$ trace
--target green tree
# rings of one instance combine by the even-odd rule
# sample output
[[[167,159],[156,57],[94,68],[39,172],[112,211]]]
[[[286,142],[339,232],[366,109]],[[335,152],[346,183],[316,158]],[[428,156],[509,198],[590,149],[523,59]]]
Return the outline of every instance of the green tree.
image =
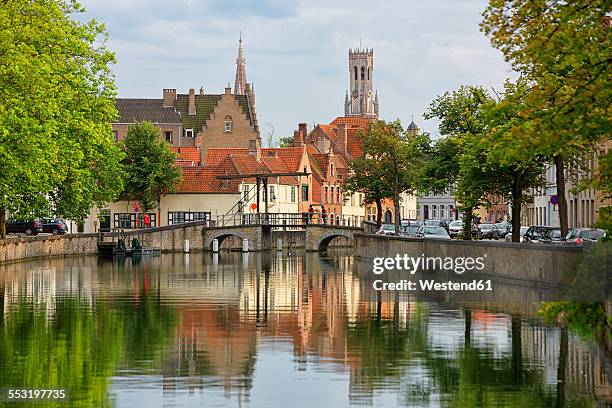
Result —
[[[485,106],[493,100],[482,87],[462,86],[453,92],[446,92],[433,100],[424,116],[427,119],[435,118],[439,120],[439,133],[448,140],[436,142],[428,160],[421,173],[420,190],[425,192],[430,184],[433,192],[441,192],[445,190],[454,188],[455,194],[464,212],[464,238],[471,239],[472,214],[474,209],[485,202],[487,193],[496,176],[483,166],[486,161],[479,143],[486,130]],[[447,160],[444,171],[435,169],[437,165]]]
[[[495,174],[492,193],[510,198],[512,206],[512,224],[513,228],[512,237],[513,242],[520,242],[521,212],[525,197],[532,188],[544,185],[544,174],[546,158],[533,146],[527,146],[518,152],[514,151],[511,141],[515,136],[516,123],[522,120],[519,114],[523,107],[524,82],[519,80],[516,84],[507,80],[503,95],[499,101],[489,103],[485,110],[485,117],[487,124],[487,131],[483,138],[478,145],[484,152],[488,170]]]
[[[0,163],[0,227],[4,238],[6,210],[15,218],[32,218],[51,214],[77,220],[83,220],[94,205],[101,206],[115,199],[121,191],[121,152],[113,141],[110,123],[117,116],[114,104],[115,84],[108,65],[115,62],[114,54],[106,48],[105,26],[93,20],[85,23],[78,18],[84,9],[74,0],[56,0],[28,1],[6,0],[0,8]]]
[[[349,164],[350,175],[347,186],[347,191],[359,191],[365,193],[366,197],[377,203],[377,221],[380,225],[382,214],[382,199],[391,198],[394,204],[394,219],[396,233],[400,233],[400,210],[401,194],[405,192],[416,193],[417,185],[417,176],[421,163],[421,153],[428,140],[427,136],[419,135],[413,135],[403,129],[399,120],[389,123],[379,120],[371,123],[369,129],[361,135],[364,157],[356,160]]]
[[[492,45],[501,50],[506,59],[529,85],[524,91],[524,106],[519,114],[523,120],[516,122],[511,148],[518,156],[526,146],[536,146],[539,152],[549,158],[556,168],[557,189],[561,230],[564,235],[568,228],[568,214],[565,193],[565,170],[574,166],[576,160],[593,151],[596,144],[603,139],[610,138],[610,128],[612,87],[609,86],[611,53],[608,36],[610,31],[609,17],[610,3],[605,0],[552,1],[491,0],[483,15],[482,30],[491,40]]]
[[[384,171],[382,163],[373,157],[360,156],[354,159],[349,162],[349,166],[348,177],[343,186],[344,190],[351,193],[358,192],[364,194],[364,203],[368,204],[375,203],[377,212],[376,220],[379,227],[382,223],[382,201],[392,196],[392,193],[386,189],[387,187],[384,181]],[[365,133],[360,133],[360,137],[365,138]]]
[[[171,150],[170,145],[160,138],[159,131],[151,122],[135,123],[129,127],[127,136],[124,142],[125,157],[123,164],[125,171],[124,194],[126,198],[140,201],[143,212],[147,212],[156,207],[165,193],[174,192],[182,177],[180,167],[175,164],[176,154]]]
[[[283,148],[287,147],[291,147],[293,145],[293,141],[294,141],[293,137],[280,137],[279,140],[279,147]]]

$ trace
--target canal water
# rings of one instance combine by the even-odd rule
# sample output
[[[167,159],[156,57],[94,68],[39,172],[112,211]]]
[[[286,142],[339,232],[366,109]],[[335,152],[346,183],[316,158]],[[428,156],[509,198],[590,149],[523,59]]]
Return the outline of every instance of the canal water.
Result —
[[[126,407],[450,407],[576,407],[607,406],[612,402],[611,367],[604,351],[597,344],[562,327],[546,324],[537,316],[538,300],[546,296],[545,291],[499,284],[496,297],[477,299],[442,293],[433,295],[405,292],[376,292],[372,287],[371,264],[360,262],[348,253],[336,252],[323,257],[316,254],[173,254],[141,259],[103,260],[88,257],[46,260],[0,266],[0,389],[64,389],[67,399],[31,406]],[[21,406],[5,400],[0,405]]]

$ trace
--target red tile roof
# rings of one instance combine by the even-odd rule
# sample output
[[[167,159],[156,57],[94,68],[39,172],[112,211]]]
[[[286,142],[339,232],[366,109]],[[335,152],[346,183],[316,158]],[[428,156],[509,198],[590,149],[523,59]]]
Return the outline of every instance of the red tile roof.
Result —
[[[330,125],[321,124],[317,125],[319,126],[326,136],[335,142],[337,140],[337,136],[336,134]]]
[[[282,160],[289,170],[289,171],[294,172],[302,171],[304,169],[300,169],[300,164],[305,153],[305,146],[298,146],[296,147],[274,148],[266,148],[262,149],[262,155],[268,155],[270,151],[276,152],[277,156]]]
[[[355,128],[368,129],[371,122],[375,120],[374,118],[354,117],[338,117],[329,124],[333,128],[337,128],[337,124],[343,124],[347,125],[347,128]]]
[[[248,148],[209,148],[207,152],[205,159],[205,166],[215,166],[222,162],[228,156],[233,154],[236,155],[248,155]]]
[[[201,161],[200,149],[196,147],[174,147],[173,145],[172,149],[177,155],[176,163],[182,166],[199,166]]]
[[[220,180],[217,177],[226,173],[221,167],[215,167],[211,168],[198,166],[199,167],[186,167],[182,168],[182,179],[181,183],[177,189],[176,193],[239,193],[239,188],[240,180]]]
[[[314,142],[310,141],[312,142],[306,144],[306,149],[309,154],[317,154],[321,153],[314,143]]]
[[[356,128],[354,129],[347,129],[347,150],[351,157],[351,158],[355,158],[363,156],[363,143],[361,139],[357,135],[361,129]]]

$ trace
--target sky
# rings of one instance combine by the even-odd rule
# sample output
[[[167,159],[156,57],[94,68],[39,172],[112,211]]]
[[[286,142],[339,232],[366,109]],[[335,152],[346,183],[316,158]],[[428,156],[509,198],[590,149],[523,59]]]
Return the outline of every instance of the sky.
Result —
[[[406,127],[413,118],[420,128],[436,137],[438,133],[436,121],[425,121],[422,116],[436,96],[464,85],[481,85],[489,89],[500,89],[505,79],[513,74],[499,51],[491,47],[487,38],[478,30],[482,12],[487,4],[486,0],[395,0],[373,1],[310,0],[112,0],[81,0],[87,11],[85,16],[105,23],[109,36],[108,47],[116,53],[118,63],[113,68],[120,97],[145,98],[162,98],[162,88],[176,88],[179,93],[187,93],[189,88],[203,88],[208,93],[222,93],[229,81],[233,89],[239,33],[243,31],[248,81],[254,84],[257,113],[264,146],[272,132],[274,141],[283,136],[292,136],[299,122],[326,123],[344,114],[344,96],[349,85],[348,48],[374,48],[374,89],[379,92],[381,119],[390,120],[400,119]]]

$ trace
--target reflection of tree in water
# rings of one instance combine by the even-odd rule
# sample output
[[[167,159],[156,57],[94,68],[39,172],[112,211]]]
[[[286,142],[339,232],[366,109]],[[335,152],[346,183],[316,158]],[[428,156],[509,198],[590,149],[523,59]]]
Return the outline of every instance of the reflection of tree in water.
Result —
[[[580,405],[587,400],[578,400],[553,386],[547,385],[542,368],[526,358],[523,341],[524,335],[520,316],[512,316],[508,335],[511,341],[510,351],[497,356],[491,344],[475,345],[472,339],[472,314],[470,310],[464,310],[465,328],[463,345],[454,351],[432,347],[428,330],[429,310],[421,305],[417,305],[405,323],[400,325],[397,313],[388,319],[380,319],[380,308],[347,328],[349,353],[359,357],[351,373],[351,400],[362,399],[371,402],[375,392],[384,388],[399,388],[401,392],[401,403],[406,406],[434,403],[447,407],[517,407],[521,406],[538,407],[565,406],[563,401],[573,400]]]
[[[0,386],[15,388],[68,389],[68,402],[52,403],[48,406],[91,406],[100,407],[114,405],[108,394],[109,377],[113,376],[121,361],[148,361],[147,365],[160,366],[160,357],[152,351],[163,349],[162,345],[170,343],[177,320],[172,310],[158,305],[150,298],[143,296],[139,301],[135,315],[132,308],[127,308],[104,301],[96,301],[93,307],[88,300],[83,301],[76,297],[61,297],[56,299],[52,316],[48,316],[47,305],[37,305],[28,299],[19,299],[8,306],[7,313],[3,316],[4,324],[0,331]]]

